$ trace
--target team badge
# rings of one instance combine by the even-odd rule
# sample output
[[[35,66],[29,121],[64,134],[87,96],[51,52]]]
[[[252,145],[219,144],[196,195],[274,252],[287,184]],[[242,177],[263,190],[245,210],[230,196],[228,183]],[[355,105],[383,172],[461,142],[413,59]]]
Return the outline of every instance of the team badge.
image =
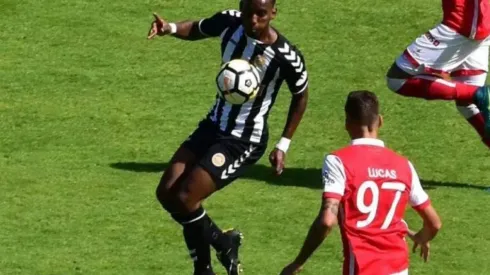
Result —
[[[324,185],[329,186],[335,184],[335,181],[331,178],[330,177],[330,176],[327,170],[324,170],[322,177],[323,175],[323,181]]]
[[[217,167],[220,167],[224,165],[226,160],[225,156],[221,153],[217,153],[213,155],[211,159],[212,164]]]
[[[266,58],[262,55],[257,55],[254,60],[253,63],[256,67],[260,67],[259,68],[264,66],[266,62]]]

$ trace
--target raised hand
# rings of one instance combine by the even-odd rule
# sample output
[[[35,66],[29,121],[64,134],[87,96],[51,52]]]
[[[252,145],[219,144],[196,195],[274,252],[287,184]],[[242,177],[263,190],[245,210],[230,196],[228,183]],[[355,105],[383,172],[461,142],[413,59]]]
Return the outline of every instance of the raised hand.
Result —
[[[156,13],[152,13],[155,19],[152,23],[150,29],[148,33],[148,39],[153,39],[156,35],[163,36],[169,34],[171,31],[169,24],[163,19],[158,15]]]

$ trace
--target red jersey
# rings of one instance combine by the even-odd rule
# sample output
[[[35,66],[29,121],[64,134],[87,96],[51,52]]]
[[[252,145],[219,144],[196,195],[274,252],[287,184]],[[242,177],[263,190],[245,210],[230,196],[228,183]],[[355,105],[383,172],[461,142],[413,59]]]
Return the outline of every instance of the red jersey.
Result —
[[[474,40],[483,40],[490,35],[490,5],[489,0],[442,0],[443,14],[443,24],[451,28],[462,35]]]
[[[403,220],[404,213],[408,202],[412,207],[423,208],[430,204],[428,196],[423,189],[417,174],[411,163],[407,159],[384,147],[384,143],[380,140],[374,139],[355,139],[350,145],[327,156],[323,167],[324,197],[340,199],[341,203],[339,214],[339,220],[344,248],[344,275],[381,275],[398,274],[407,270],[409,264],[407,244],[404,237],[407,233],[407,226]]]

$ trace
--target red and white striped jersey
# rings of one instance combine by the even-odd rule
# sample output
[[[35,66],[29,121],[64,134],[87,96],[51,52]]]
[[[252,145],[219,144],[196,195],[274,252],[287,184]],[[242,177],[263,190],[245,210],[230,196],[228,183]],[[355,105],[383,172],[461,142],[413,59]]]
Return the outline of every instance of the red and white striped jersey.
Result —
[[[490,35],[490,5],[489,0],[442,0],[443,14],[443,24],[451,28],[462,35],[474,40],[483,40]]]
[[[341,230],[344,247],[344,275],[384,275],[399,274],[407,270],[409,264],[407,243],[404,238],[407,233],[407,227],[403,219],[407,204],[420,210],[430,205],[428,196],[422,187],[415,169],[407,159],[384,147],[384,143],[380,140],[374,139],[354,139],[350,145],[326,156],[323,168],[324,198],[337,198],[342,202],[339,214],[339,225]]]

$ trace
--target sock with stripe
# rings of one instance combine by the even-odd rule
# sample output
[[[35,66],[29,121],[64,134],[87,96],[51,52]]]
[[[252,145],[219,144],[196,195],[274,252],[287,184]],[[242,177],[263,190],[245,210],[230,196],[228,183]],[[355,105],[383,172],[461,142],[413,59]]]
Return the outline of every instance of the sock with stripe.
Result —
[[[196,222],[204,217],[205,213],[204,209],[201,206],[199,209],[187,215],[172,214],[172,217],[177,221],[183,226],[183,233],[185,242],[189,251],[190,256],[194,263],[194,274],[211,274],[212,268],[211,262],[211,258],[210,243],[203,238],[200,227]]]
[[[190,251],[193,252],[191,256],[192,258],[197,257],[197,260],[203,259],[203,262],[199,264],[200,269],[207,262],[209,253],[209,249],[205,251],[204,246],[200,243],[205,243],[209,246],[210,243],[218,252],[227,251],[232,247],[231,239],[223,233],[221,229],[216,225],[206,213],[202,206],[194,212],[184,215],[178,214],[174,214],[171,216],[184,227],[184,235]],[[199,246],[195,244],[199,242]]]

